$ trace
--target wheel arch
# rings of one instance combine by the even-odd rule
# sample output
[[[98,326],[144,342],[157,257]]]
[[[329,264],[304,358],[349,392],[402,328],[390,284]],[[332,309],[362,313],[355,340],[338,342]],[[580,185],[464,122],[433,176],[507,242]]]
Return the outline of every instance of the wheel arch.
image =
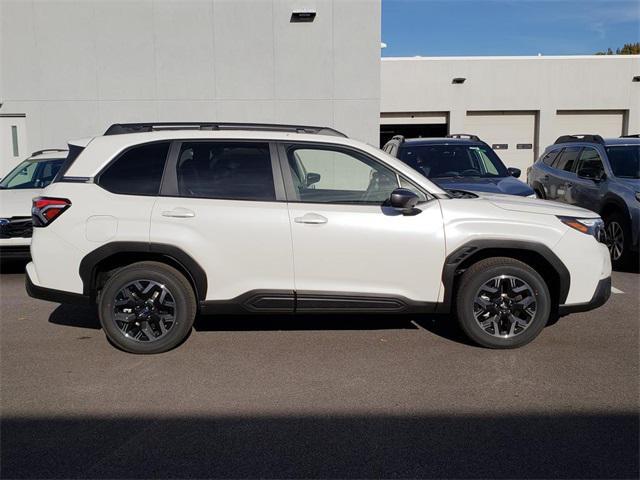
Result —
[[[442,280],[444,287],[444,298],[442,304],[442,312],[450,312],[452,303],[461,274],[472,265],[487,258],[496,257],[507,257],[522,261],[531,266],[541,275],[547,284],[552,298],[552,305],[557,306],[565,302],[570,288],[570,273],[560,259],[546,246],[541,243],[512,240],[477,240],[466,243],[447,256],[443,269]]]
[[[611,195],[607,195],[603,200],[600,215],[604,218],[605,216],[614,212],[619,212],[623,214],[626,219],[631,220],[631,215],[626,203],[623,200],[616,196]]]
[[[185,276],[192,286],[198,302],[205,300],[207,289],[207,278],[204,269],[188,254],[182,250],[172,245],[141,242],[112,242],[104,245],[88,253],[80,262],[79,273],[83,283],[83,294],[89,297],[93,302],[96,298],[98,287],[103,284],[111,271],[139,261],[156,261],[166,264],[175,268]]]

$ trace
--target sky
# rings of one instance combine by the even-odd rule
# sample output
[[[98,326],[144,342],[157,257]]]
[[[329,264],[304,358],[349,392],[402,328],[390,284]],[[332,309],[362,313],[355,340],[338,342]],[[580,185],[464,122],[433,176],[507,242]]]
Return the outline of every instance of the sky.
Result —
[[[388,45],[382,51],[382,56],[466,56],[491,55],[587,55],[602,51],[610,47],[614,50],[624,44],[640,41],[640,0],[382,0],[382,41]]]

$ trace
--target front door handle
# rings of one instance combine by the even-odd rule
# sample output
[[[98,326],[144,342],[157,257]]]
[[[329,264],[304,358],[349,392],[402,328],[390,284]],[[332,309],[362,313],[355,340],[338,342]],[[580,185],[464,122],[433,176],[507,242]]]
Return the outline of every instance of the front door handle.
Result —
[[[190,218],[195,217],[195,213],[191,210],[181,207],[177,207],[171,210],[162,212],[162,216],[166,217],[181,218]]]
[[[296,223],[307,224],[324,224],[328,222],[327,218],[319,214],[313,213],[308,213],[301,217],[295,217],[294,220]]]

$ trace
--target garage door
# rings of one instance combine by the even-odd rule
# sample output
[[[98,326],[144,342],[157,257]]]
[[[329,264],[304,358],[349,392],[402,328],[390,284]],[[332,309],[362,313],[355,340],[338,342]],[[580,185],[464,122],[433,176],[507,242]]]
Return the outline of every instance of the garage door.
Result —
[[[558,110],[555,120],[555,128],[557,136],[573,134],[598,134],[604,137],[617,137],[623,134],[624,116],[624,111],[606,110],[591,110],[587,111],[565,110]]]
[[[478,135],[484,141],[494,148],[506,166],[520,168],[523,172],[535,161],[536,147],[535,143],[536,119],[535,112],[510,112],[506,111],[496,112],[470,112],[465,116],[465,132],[450,132],[454,133],[466,133]]]

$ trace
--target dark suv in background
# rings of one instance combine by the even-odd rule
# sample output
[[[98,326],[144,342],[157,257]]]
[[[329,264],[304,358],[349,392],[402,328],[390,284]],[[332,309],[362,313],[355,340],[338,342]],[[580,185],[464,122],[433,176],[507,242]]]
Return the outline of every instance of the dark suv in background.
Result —
[[[517,179],[521,174],[521,170],[516,168],[507,168],[490,146],[474,135],[464,134],[454,134],[441,138],[425,138],[407,139],[397,135],[384,145],[383,150],[407,164],[425,176],[445,190],[457,190],[496,193],[535,197],[535,191],[525,183]]]
[[[606,139],[598,135],[580,135],[567,135],[559,137],[554,144],[548,147],[537,162],[527,170],[527,181],[534,189],[539,197],[576,205],[599,213],[605,221],[606,240],[615,267],[627,266],[632,260],[637,260],[640,231],[640,139],[637,135]]]

